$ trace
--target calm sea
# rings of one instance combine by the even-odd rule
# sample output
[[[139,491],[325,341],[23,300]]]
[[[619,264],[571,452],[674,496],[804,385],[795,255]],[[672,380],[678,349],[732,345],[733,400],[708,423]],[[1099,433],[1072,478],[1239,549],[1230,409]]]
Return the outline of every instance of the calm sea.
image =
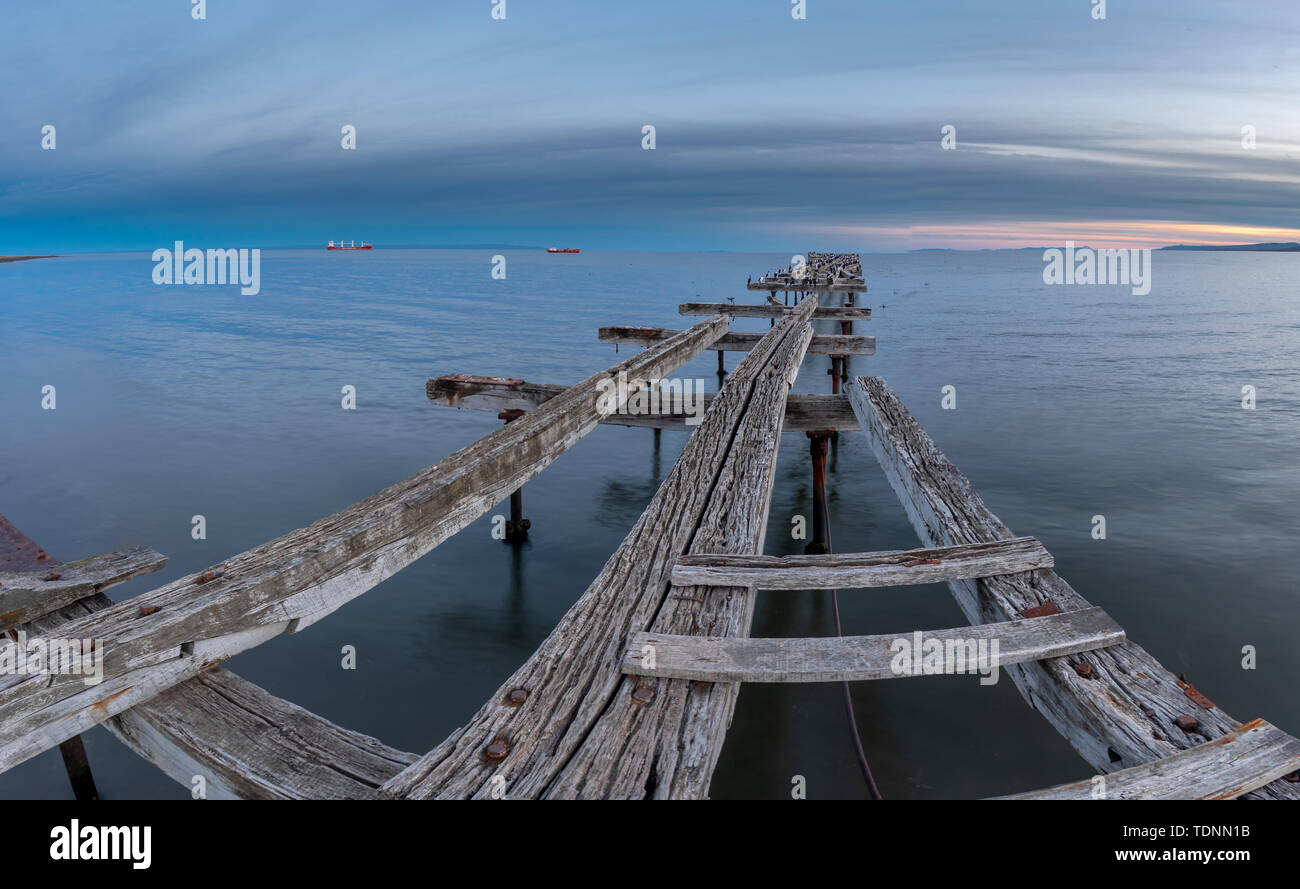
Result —
[[[553,256],[538,251],[508,250],[508,279],[490,278],[492,251],[398,250],[340,255],[319,250],[264,252],[260,295],[248,297],[234,287],[154,286],[148,254],[79,256],[1,265],[0,511],[64,561],[144,543],[170,556],[166,570],[112,590],[121,599],[209,565],[353,503],[498,428],[495,415],[435,407],[424,398],[427,378],[460,371],[570,384],[623,358],[595,340],[600,324],[684,325],[677,302],[747,300],[743,280],[788,262],[789,255],[605,253]],[[1300,525],[1300,255],[1155,253],[1151,294],[1135,297],[1127,287],[1044,286],[1040,252],[863,255],[874,318],[857,329],[878,337],[878,355],[852,360],[852,373],[882,375],[1012,530],[1040,537],[1055,555],[1059,572],[1161,661],[1242,720],[1259,716],[1300,733],[1296,533]],[[533,537],[519,552],[490,537],[490,519],[481,519],[411,567],[301,634],[279,638],[231,661],[232,669],[276,694],[404,750],[425,752],[462,724],[547,635],[634,523],[681,449],[686,434],[665,431],[657,458],[650,430],[600,427],[524,490]],[[984,688],[973,677],[928,677],[853,686],[863,740],[884,795],[893,798],[979,797],[1086,778],[1091,770],[1006,681]],[[793,775],[805,775],[810,798],[863,798],[837,685],[745,687],[712,789],[714,798],[788,798]],[[842,435],[829,468],[835,549],[842,552],[914,547],[917,540],[860,433]],[[891,633],[964,624],[944,585],[840,593],[846,634]],[[103,797],[185,797],[189,794],[98,728],[86,735],[90,759]],[[806,437],[784,436],[766,551],[793,554],[789,520],[812,505]],[[832,634],[827,593],[762,593],[754,636]],[[52,750],[0,776],[3,798],[71,796],[58,752]],[[829,392],[827,356],[809,356],[795,391]],[[680,371],[717,386],[712,352]],[[358,670],[340,669],[342,646],[356,646]],[[57,410],[41,410],[42,386],[56,385]],[[207,540],[191,539],[192,515],[207,517]],[[357,410],[340,409],[342,386],[356,386]],[[957,410],[941,410],[940,389],[956,386]],[[1106,516],[1108,539],[1091,538],[1093,515]],[[1244,385],[1257,387],[1258,409],[1242,410]],[[1245,645],[1257,650],[1258,670],[1241,668]],[[736,329],[766,330],[766,321],[748,320]]]

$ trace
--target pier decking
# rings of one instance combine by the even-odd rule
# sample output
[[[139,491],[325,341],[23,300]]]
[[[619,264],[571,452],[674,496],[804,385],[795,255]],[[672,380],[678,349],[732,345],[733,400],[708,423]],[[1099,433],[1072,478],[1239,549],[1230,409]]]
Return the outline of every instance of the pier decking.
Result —
[[[433,404],[499,412],[505,427],[354,506],[189,576],[115,605],[101,590],[163,566],[165,557],[145,548],[60,564],[0,517],[0,618],[14,648],[21,634],[104,641],[104,682],[87,687],[78,674],[0,676],[0,771],[60,744],[79,797],[95,795],[78,734],[97,723],[183,785],[202,774],[211,798],[705,798],[743,682],[865,681],[994,667],[1006,671],[1022,694],[1102,776],[1106,798],[1300,798],[1300,741],[1260,719],[1242,725],[1128,639],[1123,629],[1056,575],[1051,554],[1033,537],[1017,537],[994,515],[881,379],[861,376],[843,383],[843,355],[874,355],[876,340],[851,333],[871,312],[852,303],[866,287],[857,255],[808,253],[806,263],[747,283],[770,294],[767,304],[682,303],[680,314],[708,316],[690,329],[601,328],[600,340],[645,349],[572,387],[458,373],[429,380],[426,393]],[[236,676],[219,664],[283,633],[298,633],[417,559],[506,499],[599,424],[693,430],[678,460],[631,531],[544,642],[459,730],[424,754],[404,752],[331,723]],[[900,670],[894,657],[899,634],[798,639],[749,637],[756,596],[826,588],[851,589],[947,582],[971,626],[915,632],[942,653],[937,670]],[[838,554],[827,552],[824,445],[831,433],[862,431],[918,534],[921,550]],[[796,430],[812,439],[815,532],[809,555],[775,557],[762,552],[782,434]],[[745,353],[692,427],[679,397],[651,416],[599,409],[608,380],[627,379],[623,399],[645,390],[705,350]],[[789,394],[806,354],[832,354],[832,395]],[[1008,798],[1097,798],[1095,779]],[[766,334],[734,333],[731,317],[770,318]],[[840,335],[814,335],[813,320],[840,322]],[[845,293],[843,306],[821,306],[817,294]]]

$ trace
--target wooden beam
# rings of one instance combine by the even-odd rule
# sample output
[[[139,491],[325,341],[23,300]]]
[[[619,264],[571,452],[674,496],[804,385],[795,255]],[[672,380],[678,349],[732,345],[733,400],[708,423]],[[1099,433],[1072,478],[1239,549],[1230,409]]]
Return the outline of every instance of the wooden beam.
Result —
[[[699,353],[727,329],[727,320],[719,315],[580,383],[537,409],[415,475],[332,516],[153,591],[69,623],[60,630],[70,638],[102,640],[103,682],[87,686],[79,674],[0,676],[0,770],[8,768],[243,651],[284,632],[297,632],[386,579],[486,512],[542,470],[598,425],[601,381],[625,377],[632,387],[660,378]]]
[[[638,521],[595,579],[533,655],[503,683],[470,721],[384,787],[385,794],[403,798],[489,798],[496,792],[508,798],[704,796],[735,697],[668,681],[647,692],[618,671],[629,632],[690,627],[691,614],[718,633],[747,629],[753,598],[714,588],[699,597],[705,605],[673,598],[669,576],[674,560],[697,544],[752,551],[762,542],[768,510],[767,497],[775,467],[784,396],[806,350],[815,300],[809,300],[802,310],[782,320],[729,374],[722,390]]]
[[[739,683],[696,683],[683,680],[650,680],[624,676],[619,689],[547,795],[619,798],[706,799],[740,691]],[[795,324],[759,373],[726,461],[718,467],[714,491],[686,552],[754,554],[763,550],[787,398],[810,345],[810,317],[801,310],[777,326]],[[749,634],[756,596],[748,588],[679,586],[669,583],[664,600],[648,629],[655,633],[680,634],[705,631],[718,636],[745,636]],[[803,300],[815,310],[816,297]]]
[[[723,638],[638,632],[631,640],[622,662],[625,674],[713,682],[799,683],[888,679],[939,673],[975,673],[987,668],[1089,651],[1123,642],[1125,632],[1103,610],[1095,609],[1006,622],[907,634],[805,638]],[[940,646],[942,669],[925,670],[921,652],[933,644]],[[913,653],[908,667],[900,666],[902,645]]]
[[[734,317],[773,318],[785,316],[795,310],[795,306],[751,305],[738,305],[731,303],[683,303],[678,306],[679,315],[688,316],[696,316],[721,314]],[[871,316],[871,307],[827,307],[819,307],[814,313],[814,320],[869,320]]]
[[[113,718],[107,725],[113,734],[182,785],[191,786],[194,775],[205,777],[207,799],[377,799],[379,787],[417,759],[416,754],[399,751],[371,737],[341,727],[223,669],[217,667],[168,690],[148,702]]]
[[[1187,799],[1210,800],[1234,799],[1300,769],[1300,741],[1261,719],[1256,719],[1217,738],[1167,757],[1106,775],[1103,779],[1090,779],[1041,790],[997,798],[1013,800],[1183,800]]]
[[[1211,703],[1207,710],[1151,655],[1131,641],[1089,654],[1087,676],[1081,675],[1067,658],[1055,658],[1008,667],[1008,671],[1025,700],[1062,734],[1093,768],[1104,774],[1163,758],[1234,730],[1240,723]],[[923,544],[943,546],[999,540],[1015,536],[985,505],[967,478],[948,460],[882,379],[859,377],[850,382],[847,392],[870,444]],[[1013,619],[1023,611],[1049,602],[1063,611],[1080,611],[1092,605],[1050,568],[1025,574],[949,582],[950,590],[969,621],[976,624]],[[1252,793],[1257,798],[1300,799],[1300,785],[1276,781]],[[1174,722],[1183,716],[1193,716],[1196,726],[1186,731]]]
[[[758,590],[850,589],[946,582],[953,579],[983,577],[1052,567],[1054,562],[1050,553],[1033,537],[1023,537],[1001,541],[942,548],[848,554],[770,556],[712,555],[690,555],[682,557],[673,569],[672,580],[679,585],[751,586]]]
[[[0,631],[29,622],[110,587],[160,569],[167,563],[167,557],[147,547],[136,547],[125,551],[96,556],[37,570],[0,576]]]
[[[429,400],[437,405],[496,413],[506,410],[531,410],[563,392],[566,387],[560,385],[528,382],[506,378],[474,377],[457,373],[428,380],[426,391]],[[838,431],[858,431],[859,425],[845,395],[791,394],[787,399],[784,432],[801,432],[826,429]],[[601,424],[629,427],[691,430],[695,428],[686,424],[687,415],[674,403],[670,413],[655,415],[612,414],[601,418]],[[716,395],[707,392],[704,397],[705,410],[711,405]]]
[[[749,282],[746,290],[755,291],[775,292],[794,291],[812,293],[845,292],[859,293],[868,291],[868,287],[862,282],[840,282],[815,284],[809,281],[798,281],[794,279]]]
[[[874,355],[876,347],[875,337],[866,336],[840,335],[814,335],[808,350],[810,354]],[[622,345],[648,346],[675,335],[680,331],[649,327],[621,326],[607,326],[599,328],[598,337],[600,342]],[[751,350],[765,335],[758,333],[729,333],[714,342],[708,348],[714,351],[729,351],[742,352]]]
[[[346,730],[219,667],[215,667],[107,720],[103,725],[116,739],[192,792],[196,775],[203,778],[206,799],[374,799],[379,785],[415,759],[415,755],[396,750],[371,737]],[[114,605],[106,595],[97,594],[24,626],[29,635],[56,636],[67,622]]]

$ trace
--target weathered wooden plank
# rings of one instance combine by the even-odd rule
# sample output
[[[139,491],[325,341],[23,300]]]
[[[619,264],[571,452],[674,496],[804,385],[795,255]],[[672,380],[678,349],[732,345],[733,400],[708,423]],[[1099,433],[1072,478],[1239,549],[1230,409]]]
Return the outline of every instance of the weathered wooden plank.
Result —
[[[848,554],[771,556],[710,555],[682,557],[674,568],[671,580],[678,585],[751,586],[758,590],[846,589],[937,583],[954,579],[984,577],[1052,567],[1054,562],[1049,552],[1033,537],[1023,537],[1001,541],[940,548]]]
[[[96,556],[39,570],[0,575],[0,630],[5,630],[36,619],[81,599],[123,582],[160,569],[168,562],[166,557],[147,547],[136,547],[124,551]]]
[[[1166,757],[1234,730],[1240,723],[1212,704],[1207,710],[1192,700],[1176,677],[1134,642],[1127,642],[1088,654],[1086,676],[1075,669],[1074,659],[1056,658],[1010,666],[1007,671],[1030,706],[1041,713],[1074,747],[1095,770],[1108,773]],[[967,478],[949,461],[881,379],[858,377],[849,383],[848,394],[872,448],[924,545],[943,546],[998,540],[1015,536],[985,505]],[[1030,573],[948,582],[956,600],[970,622],[979,624],[1013,619],[1027,609],[1050,602],[1063,611],[1084,610],[1092,605],[1050,568]],[[1250,794],[1257,798],[1300,799],[1300,785],[1276,781]],[[1186,731],[1173,722],[1181,716],[1194,716],[1196,726]]]
[[[754,281],[747,284],[747,290],[773,292],[793,291],[810,293],[849,292],[856,293],[869,291],[867,285],[863,282],[842,282],[828,283],[824,282],[800,281],[792,278]]]
[[[727,329],[727,320],[720,315],[581,383],[546,404],[415,475],[327,518],[229,559],[211,569],[69,623],[63,631],[73,638],[103,640],[105,679],[88,688],[77,675],[0,676],[0,770],[6,769],[77,733],[198,674],[201,670],[285,631],[296,632],[386,579],[492,508],[598,425],[600,381],[626,377],[630,386],[662,377],[701,351]]]
[[[11,577],[21,573],[39,571],[48,572],[43,576],[54,577],[62,563],[39,546],[4,516],[0,514],[0,575]],[[98,792],[82,739],[78,734],[60,742],[60,751],[76,800],[98,800]]]
[[[414,754],[398,751],[373,738],[340,727],[217,666],[105,721],[104,725],[116,738],[192,792],[196,775],[204,778],[207,799],[368,799],[376,797],[378,786],[416,758]],[[29,635],[58,636],[67,622],[113,605],[109,597],[98,593],[22,627]]]
[[[341,727],[219,667],[169,689],[144,704],[116,716],[107,723],[114,735],[183,785],[190,786],[194,776],[204,776],[208,799],[375,799],[380,786],[418,758],[415,754],[396,750],[371,737]]]
[[[468,723],[386,785],[384,793],[397,797],[488,797],[496,793],[512,798],[603,795],[620,796],[662,795],[670,784],[658,783],[649,790],[645,773],[674,774],[666,761],[662,773],[646,752],[620,760],[638,775],[625,782],[581,781],[579,775],[566,769],[589,746],[608,738],[595,728],[613,713],[659,722],[664,703],[671,697],[675,718],[682,719],[684,698],[661,695],[649,703],[631,700],[634,691],[617,669],[629,634],[649,628],[663,609],[683,604],[669,599],[671,565],[691,547],[707,509],[724,510],[726,500],[770,471],[775,461],[775,445],[769,407],[762,420],[745,421],[755,400],[767,405],[769,390],[786,389],[811,336],[810,316],[816,300],[809,300],[804,311],[780,320],[764,340],[737,365],[664,482],[635,525],[596,578],[529,660],[511,676]],[[767,507],[734,511],[738,535],[761,535]],[[606,763],[603,742],[591,751],[598,764]],[[678,737],[664,734],[655,740],[675,745]],[[523,694],[522,704],[511,699],[513,690]],[[747,615],[752,606],[733,603]],[[725,594],[713,591],[720,605]]]
[[[1300,769],[1300,741],[1261,719],[1256,719],[1217,738],[1162,759],[1114,772],[1101,779],[1090,779],[1036,791],[997,798],[1012,800],[1187,800],[1215,800],[1234,799]]]
[[[626,678],[547,793],[549,797],[657,798],[706,798],[740,690],[739,683],[701,683],[682,680]],[[734,444],[721,467],[710,500],[688,549],[689,553],[758,553],[763,549],[786,402],[808,348],[810,325],[805,325],[803,334],[784,341],[769,367],[756,381]],[[670,584],[649,628],[652,632],[678,634],[705,632],[723,637],[748,635],[756,598],[751,588],[681,586]]]
[[[711,682],[797,683],[872,680],[939,674],[974,673],[1006,665],[1074,654],[1117,644],[1124,640],[1124,631],[1102,609],[1094,609],[1005,622],[902,634],[808,638],[725,638],[638,632],[632,639],[623,660],[623,671],[631,675]],[[931,670],[922,663],[922,652],[934,645],[940,654]],[[905,665],[899,658],[903,649],[915,653]]]
[[[679,315],[688,316],[696,316],[721,314],[733,317],[778,318],[795,310],[794,306],[755,305],[739,305],[732,303],[683,303],[678,306]],[[821,306],[814,313],[814,320],[869,320],[871,316],[871,308],[854,306],[839,307]]]
[[[875,355],[876,342],[874,337],[865,336],[820,334],[813,337],[807,352],[814,354],[867,355]],[[599,328],[598,337],[600,342],[622,345],[647,346],[676,335],[678,331],[660,328],[627,326],[607,326]],[[716,351],[729,351],[742,352],[751,350],[765,334],[733,332],[719,338],[707,348]]]
[[[465,375],[448,375],[428,380],[427,395],[434,404],[464,409],[498,412],[506,410],[530,410],[563,392],[566,386],[511,380],[493,384],[481,381],[501,378],[475,377],[476,382],[464,382]],[[803,432],[824,429],[839,431],[857,431],[860,427],[845,395],[790,394],[787,401],[784,428],[785,432]],[[602,424],[644,428],[693,430],[686,423],[687,416],[678,400],[674,399],[669,405],[670,413],[655,415],[612,414],[601,418]],[[716,395],[707,392],[703,397],[706,411]]]

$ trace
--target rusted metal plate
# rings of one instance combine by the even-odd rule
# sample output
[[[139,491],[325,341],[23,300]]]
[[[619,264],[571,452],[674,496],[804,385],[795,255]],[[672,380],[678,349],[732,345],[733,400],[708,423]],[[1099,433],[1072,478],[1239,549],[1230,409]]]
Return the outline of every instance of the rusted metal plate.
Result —
[[[6,518],[0,514],[0,572],[19,572],[32,571],[59,565],[60,561],[47,553]]]
[[[1192,684],[1180,680],[1179,684],[1183,689],[1186,696],[1204,710],[1210,710],[1214,708],[1213,702],[1195,688]]]
[[[1034,618],[1047,616],[1061,613],[1060,608],[1052,601],[1047,602],[1024,610],[1020,612],[1020,616],[1026,618]]]

